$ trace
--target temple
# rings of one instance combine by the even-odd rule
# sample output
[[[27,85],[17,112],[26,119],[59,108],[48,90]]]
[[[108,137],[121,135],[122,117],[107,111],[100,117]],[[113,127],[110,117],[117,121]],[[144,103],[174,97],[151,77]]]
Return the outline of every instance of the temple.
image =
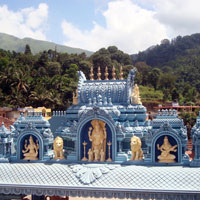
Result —
[[[187,131],[182,119],[178,118],[176,110],[159,110],[156,118],[148,121],[147,110],[142,104],[138,87],[134,81],[136,73],[135,69],[130,70],[127,79],[123,79],[122,67],[118,80],[113,66],[112,75],[112,80],[107,79],[109,75],[107,67],[104,76],[106,80],[101,80],[102,76],[100,68],[98,68],[97,80],[94,80],[93,70],[91,67],[90,80],[86,80],[85,74],[78,72],[79,80],[77,89],[73,96],[73,105],[65,111],[55,111],[52,117],[47,121],[40,112],[29,112],[26,117],[22,114],[18,120],[8,130],[3,124],[0,128],[0,199],[12,199],[13,195],[21,197],[31,194],[34,200],[43,200],[47,196],[71,196],[144,199],[200,199],[200,173],[199,169],[200,163],[200,116],[192,130],[193,144],[195,151],[195,157],[191,161],[186,153],[188,140]]]

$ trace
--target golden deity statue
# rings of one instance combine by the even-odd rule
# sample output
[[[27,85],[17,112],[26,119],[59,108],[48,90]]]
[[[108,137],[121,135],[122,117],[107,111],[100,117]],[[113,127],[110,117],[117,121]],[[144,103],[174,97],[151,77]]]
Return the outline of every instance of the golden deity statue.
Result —
[[[26,138],[24,146],[25,150],[22,150],[23,156],[24,156],[24,160],[38,160],[38,151],[39,147],[38,140],[36,140],[36,143],[34,143],[33,138],[31,135],[29,138],[29,144],[27,144],[27,140]]]
[[[89,161],[105,161],[106,148],[106,144],[107,134],[105,126],[107,124],[100,120],[95,119],[91,121],[92,127],[90,127],[88,132],[89,140],[91,141],[92,145],[91,149],[89,149],[88,153],[89,157]]]
[[[172,154],[169,153],[171,152],[175,152],[177,151],[176,147],[177,149],[177,145],[172,146],[169,142],[168,139],[167,135],[166,137],[165,135],[163,143],[160,147],[158,143],[157,145],[157,149],[161,151],[161,155],[160,155],[157,157],[159,161],[157,162],[164,163],[174,163],[176,158],[176,156]]]
[[[134,104],[142,104],[140,95],[139,88],[137,84],[136,83],[132,91],[131,98],[131,103]]]

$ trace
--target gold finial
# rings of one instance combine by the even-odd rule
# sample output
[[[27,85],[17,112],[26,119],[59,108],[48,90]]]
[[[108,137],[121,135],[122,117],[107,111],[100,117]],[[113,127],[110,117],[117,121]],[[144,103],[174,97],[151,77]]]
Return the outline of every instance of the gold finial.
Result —
[[[94,80],[94,79],[93,66],[92,66],[90,70],[90,80]]]
[[[108,77],[109,73],[108,72],[108,67],[106,65],[105,72],[105,80],[109,80]]]
[[[123,69],[121,65],[120,68],[120,80],[123,80]]]
[[[112,80],[116,80],[116,78],[115,67],[113,65],[112,72]]]
[[[101,80],[101,74],[100,67],[98,67],[98,71],[97,75],[98,79],[96,80]]]

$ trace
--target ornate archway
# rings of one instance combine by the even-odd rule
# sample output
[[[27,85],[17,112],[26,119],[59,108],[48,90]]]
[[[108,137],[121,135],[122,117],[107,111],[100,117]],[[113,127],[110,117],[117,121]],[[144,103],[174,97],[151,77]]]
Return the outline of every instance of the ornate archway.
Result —
[[[16,145],[17,149],[16,154],[17,152],[17,160],[19,160],[23,159],[23,156],[22,151],[24,147],[25,141],[26,140],[28,140],[31,135],[35,144],[37,139],[38,141],[39,147],[39,151],[38,160],[43,160],[44,148],[42,136],[34,127],[28,127],[18,136],[17,140],[17,144]]]
[[[111,116],[104,111],[99,108],[94,108],[88,111],[83,114],[82,115],[79,121],[79,123],[77,129],[77,135],[76,146],[78,150],[77,155],[77,160],[81,160],[83,156],[83,152],[84,148],[82,143],[85,141],[87,144],[88,142],[88,147],[86,147],[86,154],[91,146],[91,142],[89,140],[88,132],[90,127],[92,126],[91,123],[91,121],[95,119],[98,120],[103,121],[101,122],[105,123],[105,127],[107,132],[107,136],[106,143],[111,142],[111,148],[110,153],[111,151],[111,156],[112,160],[115,160],[117,150],[116,149],[117,145],[116,144],[116,132],[114,122]],[[108,158],[108,152],[107,150],[106,155]]]

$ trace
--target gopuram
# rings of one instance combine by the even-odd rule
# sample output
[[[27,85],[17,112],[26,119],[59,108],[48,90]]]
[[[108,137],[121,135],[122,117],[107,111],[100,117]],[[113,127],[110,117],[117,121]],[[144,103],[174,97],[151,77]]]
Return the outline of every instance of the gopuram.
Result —
[[[192,130],[193,144],[196,156],[191,161],[186,153],[187,147],[187,129],[175,110],[159,110],[156,119],[148,120],[147,110],[142,104],[138,87],[134,80],[136,73],[135,69],[130,70],[127,79],[123,79],[122,67],[121,66],[118,80],[113,66],[111,77],[110,81],[107,67],[104,73],[98,67],[97,80],[94,80],[93,67],[90,73],[90,80],[86,80],[85,74],[78,72],[79,80],[77,89],[73,96],[73,104],[65,111],[55,111],[52,117],[48,122],[39,112],[29,112],[27,117],[21,116],[9,130],[3,124],[0,128],[0,199],[21,199],[27,195],[32,195],[32,200],[57,199],[71,197],[103,197],[108,198],[157,200],[158,199],[195,200],[200,199],[200,117],[198,117],[195,125]]]

